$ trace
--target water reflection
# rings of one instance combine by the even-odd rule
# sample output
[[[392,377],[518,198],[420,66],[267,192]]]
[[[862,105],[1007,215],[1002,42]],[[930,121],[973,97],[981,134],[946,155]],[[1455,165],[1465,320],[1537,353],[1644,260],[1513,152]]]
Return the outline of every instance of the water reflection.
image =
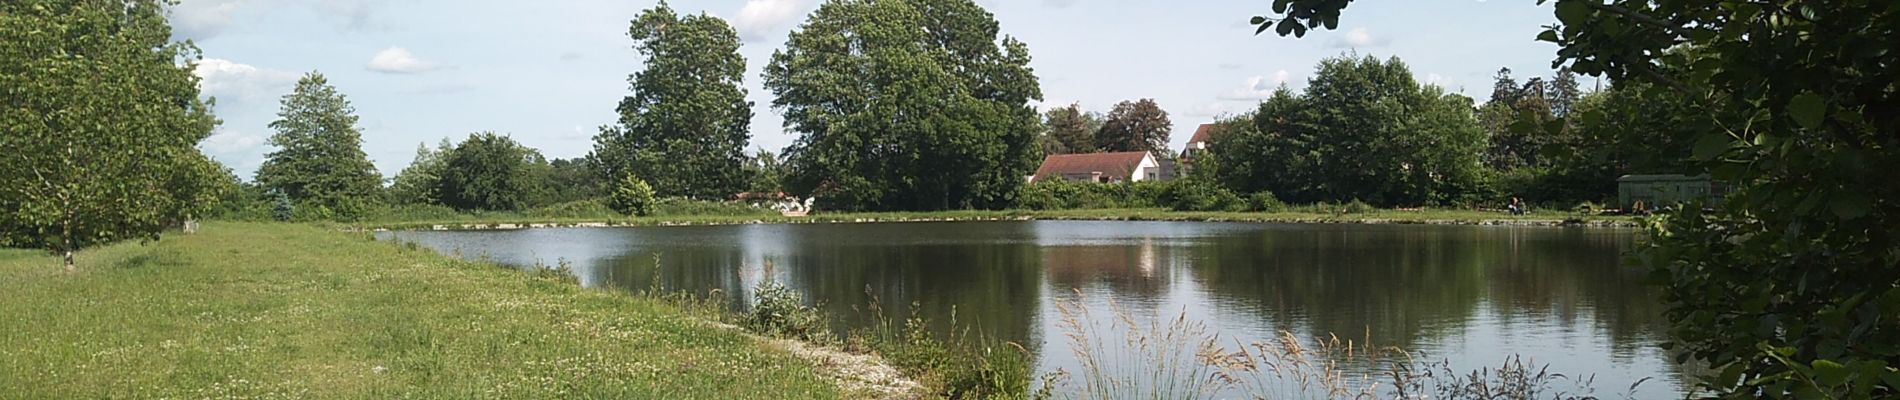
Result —
[[[1140,316],[1186,314],[1235,339],[1265,338],[1283,329],[1308,338],[1336,333],[1449,358],[1459,369],[1490,366],[1517,352],[1552,364],[1552,371],[1597,372],[1599,387],[1619,389],[1644,376],[1657,377],[1641,394],[1668,397],[1677,390],[1677,369],[1659,348],[1664,327],[1655,293],[1640,283],[1641,273],[1619,266],[1619,254],[1633,245],[1634,232],[1625,230],[1502,227],[1337,225],[1140,222],[998,222],[677,227],[458,232],[403,232],[390,235],[446,251],[479,254],[513,265],[550,264],[561,258],[571,262],[584,285],[636,290],[652,287],[701,293],[718,289],[743,308],[753,286],[767,278],[783,282],[826,307],[840,331],[871,323],[863,308],[875,297],[887,309],[900,314],[912,304],[940,330],[947,330],[953,314],[959,325],[1023,344],[1039,354],[1039,369],[1075,368],[1055,321],[1054,301],[1078,301],[1105,316],[1110,299]]]

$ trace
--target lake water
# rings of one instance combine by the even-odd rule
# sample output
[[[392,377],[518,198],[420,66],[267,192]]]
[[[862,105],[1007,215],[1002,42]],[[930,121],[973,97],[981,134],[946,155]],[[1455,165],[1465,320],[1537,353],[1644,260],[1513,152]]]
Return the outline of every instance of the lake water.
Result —
[[[1230,342],[1269,339],[1287,331],[1298,337],[1371,338],[1374,344],[1421,352],[1460,371],[1497,366],[1514,353],[1565,374],[1594,374],[1597,393],[1615,398],[1640,378],[1652,378],[1635,392],[1639,398],[1680,398],[1683,371],[1662,348],[1666,325],[1655,291],[1642,283],[1643,272],[1620,265],[1620,254],[1632,247],[1640,233],[1629,229],[1403,225],[1361,225],[1087,221],[1040,221],[773,225],[394,232],[381,235],[468,257],[485,256],[504,264],[526,266],[568,263],[584,285],[639,291],[650,287],[657,276],[663,289],[705,293],[714,288],[732,295],[739,308],[755,284],[771,278],[825,305],[839,330],[871,322],[863,310],[873,297],[899,317],[910,304],[944,330],[953,312],[960,325],[1022,344],[1037,355],[1038,371],[1079,369],[1056,304],[1078,304],[1105,324],[1116,309],[1135,316],[1187,317]]]

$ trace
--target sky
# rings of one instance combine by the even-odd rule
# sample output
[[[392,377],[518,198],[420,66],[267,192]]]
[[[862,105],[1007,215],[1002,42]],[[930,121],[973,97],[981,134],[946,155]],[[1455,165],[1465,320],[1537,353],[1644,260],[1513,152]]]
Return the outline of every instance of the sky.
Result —
[[[215,112],[224,123],[200,147],[248,181],[271,148],[267,143],[280,101],[303,73],[319,71],[354,104],[368,155],[385,176],[393,176],[411,161],[418,145],[490,130],[506,134],[554,159],[585,156],[599,127],[616,121],[615,105],[628,93],[627,77],[644,65],[626,33],[631,18],[658,0],[493,1],[489,0],[185,0],[170,12],[176,40],[192,40],[204,53],[197,70],[205,96],[216,98]],[[1302,39],[1253,34],[1248,18],[1270,12],[1270,0],[978,0],[1000,23],[1001,33],[1027,42],[1044,97],[1040,110],[1077,103],[1087,110],[1105,112],[1120,101],[1153,98],[1171,115],[1173,147],[1179,150],[1197,125],[1250,109],[1280,84],[1300,90],[1321,59],[1351,54],[1401,58],[1422,81],[1484,101],[1489,96],[1492,76],[1501,66],[1513,69],[1519,78],[1549,75],[1557,47],[1533,39],[1555,17],[1532,0],[1359,0],[1347,9],[1336,31],[1314,31]],[[669,4],[680,13],[704,13],[727,19],[741,35],[748,66],[745,85],[754,107],[752,150],[778,151],[797,138],[784,129],[759,76],[768,58],[823,0],[673,0]]]

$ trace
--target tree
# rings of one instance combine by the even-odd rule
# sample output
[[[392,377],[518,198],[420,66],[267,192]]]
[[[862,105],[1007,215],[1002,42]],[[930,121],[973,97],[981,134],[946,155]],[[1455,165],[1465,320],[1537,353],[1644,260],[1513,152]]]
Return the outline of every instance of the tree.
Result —
[[[0,160],[0,220],[0,245],[39,248],[63,256],[67,271],[75,270],[75,250],[132,238],[155,238],[171,222],[182,220],[188,211],[202,208],[207,197],[216,166],[193,146],[209,136],[217,121],[198,93],[198,79],[192,73],[199,55],[195,46],[171,41],[164,8],[168,3],[154,0],[130,1],[33,0],[0,2],[0,94],[0,146],[7,152]]]
[[[1576,79],[1576,74],[1567,68],[1560,68],[1548,88],[1545,97],[1548,101],[1552,114],[1557,117],[1567,117],[1575,108],[1577,103],[1582,96],[1582,92]]]
[[[1470,201],[1481,192],[1480,154],[1486,139],[1471,110],[1471,99],[1416,83],[1409,69],[1398,59],[1336,57],[1322,61],[1303,95],[1281,88],[1255,111],[1236,122],[1227,122],[1210,147],[1222,163],[1219,180],[1238,192],[1271,192],[1283,199],[1300,202],[1361,200],[1382,206],[1441,204]]]
[[[785,185],[795,194],[816,196],[823,207],[856,210],[923,210],[1006,207],[1042,155],[1037,139],[1040,116],[1028,102],[1041,98],[1039,85],[1030,67],[1027,46],[1011,37],[998,38],[999,26],[991,14],[971,0],[833,0],[823,3],[773,56],[765,71],[765,87],[775,93],[774,107],[783,111],[787,129],[801,136],[785,151],[789,172]]]
[[[539,153],[516,142],[511,138],[490,132],[474,133],[456,146],[443,160],[443,166],[437,190],[443,204],[461,210],[505,211],[526,209],[530,201],[537,198],[540,187],[534,179],[533,166],[546,163]]]
[[[741,43],[735,30],[723,20],[706,14],[679,16],[665,2],[634,17],[629,32],[636,49],[647,58],[645,69],[629,76],[631,94],[620,101],[618,126],[604,127],[597,137],[593,157],[600,162],[612,182],[628,176],[646,176],[661,195],[719,199],[745,189],[747,178],[743,172],[752,110],[741,83],[746,63],[738,51]]]
[[[590,156],[570,159],[556,159],[532,166],[536,176],[534,180],[543,187],[538,191],[545,196],[531,205],[550,205],[596,198],[601,195],[603,186],[597,164]]]
[[[1518,97],[1520,93],[1518,84],[1515,78],[1511,77],[1512,71],[1509,67],[1501,67],[1494,77],[1494,89],[1486,105],[1495,104],[1502,104],[1508,107],[1517,104]]]
[[[282,98],[279,119],[268,124],[275,132],[268,143],[278,148],[269,154],[257,172],[256,181],[266,188],[282,192],[301,205],[313,205],[345,217],[352,217],[366,210],[381,188],[382,179],[362,148],[361,130],[357,125],[359,119],[346,97],[331,86],[322,74],[312,71],[301,78],[292,92]]]
[[[750,191],[762,193],[770,193],[783,192],[785,188],[783,183],[786,172],[782,158],[769,151],[760,150],[756,155],[751,163],[747,167],[752,177]]]
[[[441,200],[440,194],[436,191],[439,187],[444,161],[453,150],[453,143],[445,137],[434,150],[423,144],[419,144],[411,164],[396,175],[386,191],[386,202],[393,204],[440,204]]]
[[[1167,156],[1172,123],[1166,111],[1161,109],[1153,99],[1142,99],[1138,101],[1124,101],[1114,106],[1107,116],[1096,136],[1097,149],[1112,152],[1147,151],[1161,157]]]
[[[1044,114],[1044,124],[1047,130],[1042,138],[1043,150],[1045,154],[1059,154],[1092,153],[1097,151],[1095,144],[1095,135],[1102,127],[1101,117],[1097,114],[1083,111],[1077,102],[1068,106],[1051,109]]]
[[[1888,50],[1900,28],[1900,5],[1892,2],[1838,2],[1826,4],[1716,0],[1556,0],[1554,9],[1558,22],[1537,37],[1560,46],[1554,65],[1568,65],[1577,73],[1604,77],[1659,99],[1679,99],[1700,110],[1681,119],[1694,159],[1727,187],[1728,194],[1712,212],[1692,206],[1653,223],[1650,242],[1636,254],[1662,285],[1677,351],[1711,365],[1715,375],[1702,377],[1700,384],[1720,396],[1734,398],[1785,397],[1883,398],[1900,395],[1900,297],[1900,246],[1892,232],[1900,231],[1900,186],[1880,172],[1900,165],[1900,94],[1892,88],[1900,77],[1900,53]],[[1348,0],[1274,0],[1281,35],[1323,25],[1332,28]],[[1612,113],[1584,113],[1585,126]],[[1256,17],[1264,32],[1269,18]]]

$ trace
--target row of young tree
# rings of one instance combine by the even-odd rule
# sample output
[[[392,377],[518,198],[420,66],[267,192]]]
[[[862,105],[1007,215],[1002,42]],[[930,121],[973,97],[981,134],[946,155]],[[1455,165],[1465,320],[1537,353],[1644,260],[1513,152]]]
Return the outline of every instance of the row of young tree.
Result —
[[[1153,99],[1117,103],[1108,114],[1084,111],[1079,103],[1047,110],[1043,116],[1044,132],[1039,140],[1045,154],[1064,154],[1143,151],[1153,153],[1160,157],[1173,157],[1169,146],[1173,124],[1167,112]]]

